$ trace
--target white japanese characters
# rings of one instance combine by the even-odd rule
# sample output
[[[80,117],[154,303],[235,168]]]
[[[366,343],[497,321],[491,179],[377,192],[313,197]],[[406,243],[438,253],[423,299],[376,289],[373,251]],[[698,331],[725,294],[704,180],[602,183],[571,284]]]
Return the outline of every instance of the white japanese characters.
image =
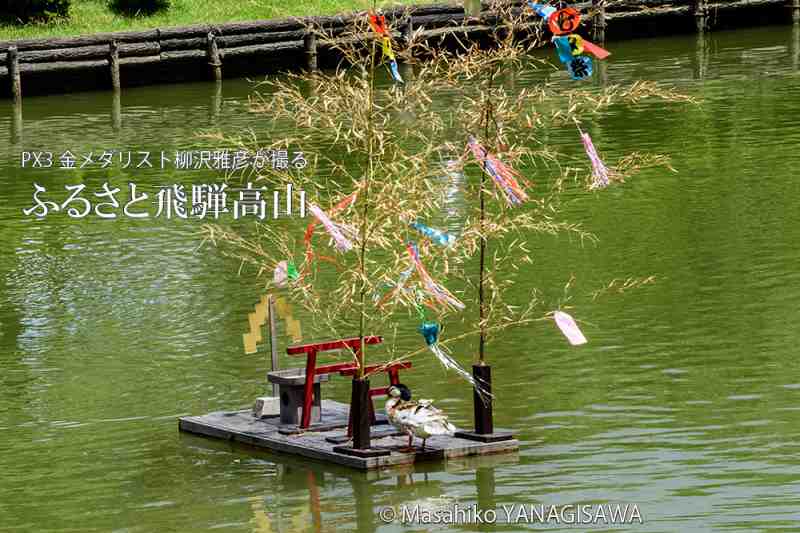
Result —
[[[121,215],[127,218],[138,219],[152,218],[177,219],[218,219],[226,213],[234,219],[251,218],[261,220],[293,215],[293,207],[297,206],[300,218],[305,218],[306,204],[306,192],[300,189],[295,193],[291,184],[286,185],[285,191],[271,190],[264,186],[257,188],[248,182],[245,188],[228,188],[227,184],[209,184],[191,185],[175,184],[159,187],[156,193],[143,192],[132,182],[127,183],[127,195],[118,197],[122,189],[104,182],[99,189],[88,191],[85,184],[63,185],[67,197],[60,203],[46,197],[48,190],[43,186],[33,182],[33,205],[22,210],[24,215],[41,219],[53,213],[63,212],[70,218],[83,218],[92,215],[105,219],[115,219]]]
[[[20,153],[20,164],[22,168],[99,169],[104,169],[112,167],[124,169],[145,169],[150,168],[184,170],[202,170],[235,171],[249,169],[259,170],[269,168],[276,170],[303,170],[308,164],[304,152],[283,150],[259,150],[254,153],[243,150],[201,150],[166,152],[104,150],[99,152],[75,153],[68,150],[62,153],[26,151]]]

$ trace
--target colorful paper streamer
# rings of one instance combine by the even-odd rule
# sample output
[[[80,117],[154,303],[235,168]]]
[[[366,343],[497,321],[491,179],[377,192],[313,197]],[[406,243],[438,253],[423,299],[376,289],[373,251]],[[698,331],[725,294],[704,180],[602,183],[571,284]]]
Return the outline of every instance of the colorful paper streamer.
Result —
[[[456,237],[450,234],[428,226],[419,222],[413,222],[409,225],[436,244],[445,247],[450,247],[456,243]]]
[[[512,206],[521,204],[529,199],[527,195],[514,177],[521,177],[518,173],[506,165],[477,142],[473,136],[469,136],[468,146],[471,151],[478,162],[484,170],[492,179],[498,188],[504,193],[507,203]]]
[[[592,181],[590,188],[594,189],[607,187],[610,182],[608,170],[599,156],[588,133],[584,133],[579,129],[580,135],[587,155],[592,165]]]
[[[428,294],[441,304],[460,310],[464,309],[465,305],[448,291],[448,290],[433,280],[426,270],[419,257],[419,253],[416,245],[413,241],[407,244],[407,250],[423,285]]]
[[[338,251],[343,252],[348,251],[353,248],[352,240],[356,238],[356,233],[355,229],[347,225],[334,223],[324,211],[314,204],[309,202],[308,207],[309,211],[316,217],[318,221],[322,223],[328,233],[335,243],[335,247]]]

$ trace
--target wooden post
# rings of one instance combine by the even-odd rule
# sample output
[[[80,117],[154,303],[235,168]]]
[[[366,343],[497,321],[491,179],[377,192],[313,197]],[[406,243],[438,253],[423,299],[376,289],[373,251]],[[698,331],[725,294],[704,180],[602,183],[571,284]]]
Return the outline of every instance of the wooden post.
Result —
[[[410,48],[413,46],[412,38],[413,28],[412,17],[409,15],[406,22],[401,31],[401,42],[403,47],[405,48],[406,54],[411,54]],[[407,81],[413,80],[415,78],[415,74],[413,64],[410,62],[403,61],[398,64],[399,70],[403,79]]]
[[[11,86],[11,95],[15,103],[16,102],[21,102],[22,97],[21,80],[19,68],[18,50],[16,46],[10,46],[7,51],[7,66],[9,78]]]
[[[274,297],[271,293],[268,297],[268,310],[270,334],[271,362],[272,371],[279,370],[278,355],[277,332]],[[273,383],[273,397],[279,397],[279,387],[277,383]]]
[[[592,20],[593,39],[597,42],[601,44],[605,42],[606,15],[605,12],[605,0],[592,0],[592,2],[594,13]]]
[[[318,69],[317,48],[317,42],[315,29],[313,25],[306,30],[304,37],[304,46],[306,57],[306,65],[308,70],[315,73]]]
[[[792,21],[795,23],[800,23],[800,0],[793,0],[792,3]]]
[[[406,24],[402,28],[401,32],[401,36],[402,45],[406,48],[412,45],[413,23],[412,15],[408,15]]]
[[[109,55],[108,59],[110,71],[112,89],[118,92],[121,88],[120,76],[118,43],[114,40],[111,40],[109,44]]]
[[[214,79],[216,81],[222,81],[222,73],[221,68],[222,64],[220,60],[219,52],[215,36],[213,31],[207,34],[207,57],[208,63],[212,68]]]
[[[708,4],[707,0],[695,0],[694,14],[695,14],[697,29],[698,33],[704,33],[707,29],[707,20]]]

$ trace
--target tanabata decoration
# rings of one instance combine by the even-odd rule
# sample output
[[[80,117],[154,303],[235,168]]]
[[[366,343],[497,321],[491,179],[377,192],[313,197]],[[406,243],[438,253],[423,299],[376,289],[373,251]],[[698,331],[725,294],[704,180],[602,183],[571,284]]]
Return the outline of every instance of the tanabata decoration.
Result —
[[[589,57],[581,55],[576,55],[572,43],[578,41],[574,40],[570,41],[570,36],[554,36],[553,41],[559,58],[566,67],[573,79],[581,80],[591,76],[593,69],[592,61]],[[580,44],[583,49],[583,40],[581,39]]]
[[[559,59],[565,66],[571,77],[576,80],[582,80],[592,76],[593,66],[591,58],[582,55],[585,51],[600,59],[604,59],[610,55],[608,51],[573,33],[580,26],[580,13],[575,9],[570,7],[557,10],[551,6],[530,1],[529,5],[534,12],[546,20],[549,28],[554,35],[553,40]]]
[[[551,13],[547,18],[549,28],[554,35],[566,35],[572,33],[579,27],[580,21],[580,14],[575,8],[564,8]]]
[[[396,282],[392,283],[385,283],[384,287],[391,289],[382,297],[376,292],[374,296],[374,300],[377,306],[381,307],[399,292],[408,292],[413,293],[415,289],[406,288],[405,286],[408,280],[416,269],[416,265],[412,264],[407,270],[403,271]]]
[[[374,13],[369,13],[369,17],[368,20],[370,25],[374,32],[380,35],[389,36],[389,32],[384,15],[378,15]]]
[[[450,234],[434,228],[432,228],[419,222],[413,222],[409,225],[418,231],[433,242],[444,247],[451,247],[456,241],[456,237]]]
[[[439,335],[441,331],[440,324],[434,321],[429,321],[424,318],[424,313],[420,310],[423,320],[421,324],[418,328],[418,332],[423,336],[429,349],[446,370],[452,370],[472,385],[483,401],[487,401],[492,395],[468,372],[456,361],[452,357],[449,352],[438,343]]]
[[[569,38],[564,36],[557,36],[552,39],[555,46],[558,57],[562,63],[567,64],[575,57]]]
[[[561,311],[556,311],[554,314],[554,318],[557,326],[565,336],[571,345],[581,345],[588,342],[572,317],[568,314]]]
[[[586,153],[592,165],[592,182],[590,186],[591,189],[599,188],[603,188],[609,185],[609,171],[599,156],[588,133],[583,132],[578,128]]]
[[[322,223],[328,233],[335,243],[335,247],[338,251],[343,252],[348,251],[353,248],[353,244],[352,240],[355,240],[357,236],[357,231],[351,226],[344,224],[333,222],[324,211],[314,204],[309,202],[308,207],[309,211],[316,217],[318,221]]]
[[[585,48],[583,38],[579,35],[575,34],[567,35],[568,42],[572,56],[576,56],[582,54]]]
[[[598,59],[604,59],[611,55],[610,52],[599,46],[592,43],[585,39],[581,39],[582,41],[583,50],[593,55]]]
[[[288,276],[287,269],[287,261],[284,260],[279,262],[276,266],[274,270],[273,281],[275,285],[279,288],[285,288],[287,285]]]
[[[404,81],[400,75],[396,59],[392,47],[390,36],[383,36],[382,52],[384,57],[389,59],[389,66],[390,72],[394,80],[400,83],[404,83]]]
[[[541,4],[530,1],[529,6],[540,16],[546,20],[554,13],[558,10],[556,8],[545,4]]]
[[[313,218],[305,230],[304,240],[306,248],[306,265],[303,270],[312,263],[314,255],[312,244],[312,239],[318,220]],[[330,215],[334,216],[350,207],[356,200],[360,187],[344,198],[332,208],[330,210]]]
[[[566,68],[572,79],[580,81],[591,76],[593,72],[593,65],[592,60],[588,57],[583,55],[574,57],[569,61],[565,63]]]
[[[280,288],[286,288],[288,280],[296,281],[300,276],[300,275],[293,261],[281,260],[276,266],[274,270],[274,284]]]
[[[529,199],[527,195],[519,184],[515,178],[522,178],[517,172],[506,165],[477,142],[474,136],[470,136],[468,142],[468,147],[484,170],[492,179],[498,188],[504,193],[507,203],[511,206],[518,205]]]
[[[401,77],[392,46],[391,38],[391,34],[388,29],[384,15],[377,15],[371,12],[369,15],[369,23],[373,31],[377,34],[382,37],[382,54],[383,58],[388,60],[390,73],[393,79],[399,83],[405,83]]]
[[[428,273],[420,259],[418,249],[414,242],[409,241],[407,245],[407,250],[417,273],[418,273],[424,289],[434,300],[443,305],[452,307],[458,310],[463,310],[466,306],[442,286],[434,281]]]

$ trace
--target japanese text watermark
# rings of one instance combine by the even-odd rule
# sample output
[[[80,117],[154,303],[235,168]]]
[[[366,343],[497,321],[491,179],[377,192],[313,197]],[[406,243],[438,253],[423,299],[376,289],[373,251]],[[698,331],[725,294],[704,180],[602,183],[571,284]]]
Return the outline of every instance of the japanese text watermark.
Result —
[[[105,169],[109,168],[132,169],[217,170],[234,172],[247,169],[260,170],[267,168],[275,170],[303,170],[308,164],[304,152],[284,150],[260,150],[253,152],[242,150],[180,150],[172,152],[127,151],[105,150],[94,152],[75,153],[69,150],[59,153],[44,151],[25,151],[20,153],[20,168],[45,169],[53,168],[66,170],[85,169]]]
[[[114,219],[120,216],[135,219],[151,218],[151,211],[155,211],[152,218],[207,219],[218,219],[224,215],[230,216],[234,219],[253,218],[260,220],[290,216],[297,210],[301,219],[306,217],[306,192],[301,190],[294,192],[292,184],[287,184],[283,191],[277,189],[269,191],[267,187],[255,188],[251,182],[243,188],[228,188],[227,184],[205,184],[185,186],[181,184],[160,187],[151,200],[151,194],[137,190],[137,185],[131,182],[127,183],[128,193],[126,197],[120,196],[121,189],[106,182],[98,189],[88,191],[85,184],[64,185],[65,193],[55,202],[45,187],[34,182],[33,205],[22,210],[24,215],[41,219],[53,213],[65,213],[67,217],[80,219],[92,215],[105,219]]]

